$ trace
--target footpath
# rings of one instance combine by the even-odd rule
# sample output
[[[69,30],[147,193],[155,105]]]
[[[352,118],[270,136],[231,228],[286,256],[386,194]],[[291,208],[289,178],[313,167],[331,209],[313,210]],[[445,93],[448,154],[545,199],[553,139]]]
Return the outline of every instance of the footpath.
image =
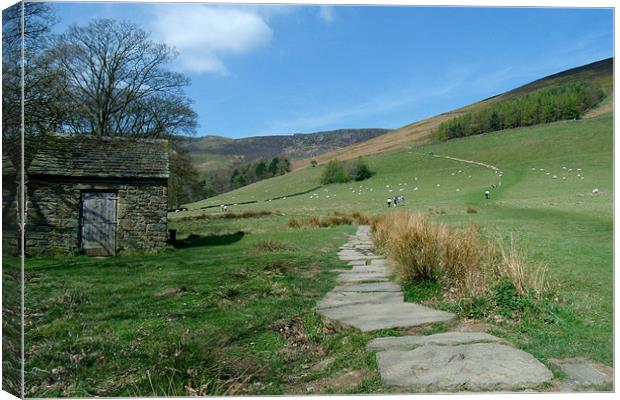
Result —
[[[416,390],[519,390],[533,388],[552,381],[553,373],[531,355],[510,345],[499,338],[483,332],[452,331],[424,336],[380,337],[368,342],[367,351],[376,353],[377,365],[384,385],[410,388]],[[387,259],[374,253],[369,226],[359,226],[357,233],[338,251],[339,258],[348,262],[352,269],[342,270],[337,279],[337,285],[317,306],[317,312],[324,318],[344,326],[354,327],[363,331],[373,331],[392,328],[404,329],[433,323],[448,322],[455,318],[454,314],[403,301],[404,295],[399,285],[392,281]]]

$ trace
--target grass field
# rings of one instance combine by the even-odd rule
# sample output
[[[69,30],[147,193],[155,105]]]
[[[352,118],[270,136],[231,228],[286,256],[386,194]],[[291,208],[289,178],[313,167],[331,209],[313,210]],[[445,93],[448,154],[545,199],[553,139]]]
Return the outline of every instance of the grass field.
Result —
[[[477,222],[490,234],[513,239],[533,263],[546,263],[557,297],[553,320],[486,321],[491,332],[501,335],[544,362],[551,358],[582,356],[610,365],[613,357],[612,172],[613,119],[610,113],[595,118],[496,133],[366,157],[376,175],[367,181],[326,186],[311,193],[269,202],[264,200],[317,187],[322,167],[310,168],[257,183],[220,196],[189,205],[189,212],[170,214],[170,227],[178,229],[181,242],[159,255],[123,255],[106,259],[78,257],[28,259],[27,266],[26,380],[30,396],[120,396],[143,395],[365,393],[391,392],[379,383],[374,357],[363,350],[370,337],[397,331],[364,334],[350,330],[335,331],[321,321],[313,311],[315,303],[334,285],[335,269],[345,265],[336,259],[336,250],[356,228],[351,226],[316,229],[288,229],[289,216],[325,215],[334,211],[362,211],[375,216],[387,212],[386,197],[402,194],[408,200],[400,208],[433,212],[433,219],[453,225]],[[231,206],[232,211],[279,210],[285,215],[243,219],[180,220],[192,215],[220,212],[218,208],[204,209],[200,207],[260,199],[256,204]],[[447,159],[443,155],[493,164],[502,171],[501,186],[498,173],[483,166]],[[408,287],[408,297],[421,296],[421,288]],[[484,190],[492,190],[491,200],[484,200]],[[446,326],[433,326],[428,331],[442,331]]]

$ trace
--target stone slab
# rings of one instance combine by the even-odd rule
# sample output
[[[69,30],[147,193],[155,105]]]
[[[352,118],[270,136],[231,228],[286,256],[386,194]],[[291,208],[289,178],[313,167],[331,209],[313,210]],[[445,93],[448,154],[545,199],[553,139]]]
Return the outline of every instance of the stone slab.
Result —
[[[353,260],[348,262],[347,264],[353,266],[367,265],[371,265],[371,264],[373,260],[368,259],[361,259],[357,260]]]
[[[385,267],[376,266],[368,265],[370,266],[362,265],[357,265],[359,266],[354,266],[349,270],[346,272],[357,273],[382,273],[387,275],[387,276],[391,275],[391,271]]]
[[[376,282],[385,282],[389,281],[387,273],[375,272],[344,272],[339,275],[335,280],[339,283],[353,283]]]
[[[472,344],[451,346],[426,345],[410,351],[387,351],[377,353],[378,368],[384,384],[390,386],[421,388],[473,390],[486,389],[500,389],[513,390],[517,388],[531,388],[550,381],[553,377],[552,373],[541,363],[528,353],[506,345],[493,343]]]
[[[566,375],[570,386],[585,386],[583,387],[608,384],[613,382],[613,373],[611,367],[599,367],[602,369],[607,369],[606,373],[596,368],[593,362],[586,359],[577,358],[575,359],[563,359],[565,360],[550,359],[549,361],[560,368]]]
[[[442,322],[446,322],[454,318],[453,314],[441,311],[434,310],[423,306],[411,303],[387,303],[385,304],[359,304],[319,310],[318,312],[325,317],[331,320],[337,321],[341,324],[354,327],[366,332],[369,331],[392,328],[402,328],[418,326],[431,323]]]
[[[329,292],[324,299],[319,302],[316,309],[321,309],[345,306],[356,304],[376,304],[399,303],[404,302],[404,296],[402,292],[377,292],[371,293],[349,292]]]
[[[383,337],[374,339],[367,344],[367,351],[410,350],[425,345],[454,345],[484,342],[498,342],[502,340],[495,336],[481,332],[447,332],[437,334],[422,336]]]
[[[381,282],[379,283],[369,283],[349,285],[340,285],[335,287],[332,291],[337,292],[401,292],[400,286],[394,283],[390,282]]]

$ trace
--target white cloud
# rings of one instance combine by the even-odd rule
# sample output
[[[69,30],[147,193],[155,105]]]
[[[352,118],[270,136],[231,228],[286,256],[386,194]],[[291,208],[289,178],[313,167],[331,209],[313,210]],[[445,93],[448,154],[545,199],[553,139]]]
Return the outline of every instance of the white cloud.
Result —
[[[228,74],[228,70],[223,62],[222,57],[228,54],[240,54],[245,53],[270,43],[273,34],[265,19],[264,15],[255,9],[250,9],[231,7],[181,4],[183,5],[162,5],[156,6],[154,20],[151,26],[155,37],[176,48],[179,52],[178,64],[180,68],[193,72]]]
[[[321,19],[327,23],[329,23],[333,22],[334,18],[334,7],[332,6],[320,6],[319,9],[319,15]]]

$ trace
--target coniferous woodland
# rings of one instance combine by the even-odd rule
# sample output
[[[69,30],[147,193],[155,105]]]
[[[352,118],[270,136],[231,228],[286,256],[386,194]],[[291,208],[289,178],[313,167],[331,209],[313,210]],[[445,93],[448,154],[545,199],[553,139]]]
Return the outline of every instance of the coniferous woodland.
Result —
[[[539,90],[499,102],[479,111],[474,111],[441,123],[438,127],[436,133],[439,140],[445,140],[479,134],[506,129],[522,127],[562,120],[577,119],[581,117],[585,111],[600,103],[606,94],[601,88],[591,82],[577,82]]]

